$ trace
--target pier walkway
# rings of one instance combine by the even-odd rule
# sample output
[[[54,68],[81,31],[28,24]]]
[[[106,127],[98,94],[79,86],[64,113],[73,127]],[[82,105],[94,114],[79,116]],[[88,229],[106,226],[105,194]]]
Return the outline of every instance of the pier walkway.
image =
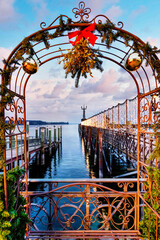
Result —
[[[51,154],[56,151],[56,150],[58,146],[62,141],[62,127],[58,127],[58,131],[56,134],[56,129],[54,126],[54,136],[52,137],[51,129],[49,129],[45,127],[40,127],[40,132],[38,136],[38,128],[35,128],[35,137],[29,137],[29,125],[27,126],[28,132],[25,136],[17,134],[12,135],[11,137],[7,137],[6,140],[6,164],[8,167],[8,169],[12,169],[13,166],[22,166],[25,162],[25,153],[26,155],[28,164],[37,152],[41,152],[41,154],[45,154],[46,150],[47,151]]]
[[[25,149],[24,144],[22,145],[17,145],[16,147],[8,148],[6,151],[6,163],[7,165],[20,160],[22,164],[20,164],[21,166],[24,162],[24,154],[25,152],[24,147]],[[56,150],[57,146],[57,143],[53,142],[50,145],[49,142],[45,144],[44,144],[43,148],[40,139],[31,139],[33,140],[29,143],[28,150],[29,158],[30,160],[30,156],[37,152],[42,151],[42,147],[44,152],[50,148]]]

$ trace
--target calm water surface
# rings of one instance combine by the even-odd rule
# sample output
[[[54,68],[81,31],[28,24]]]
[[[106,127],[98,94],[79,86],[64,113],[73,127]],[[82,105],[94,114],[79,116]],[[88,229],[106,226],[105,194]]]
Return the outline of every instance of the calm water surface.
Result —
[[[62,147],[57,150],[56,154],[50,157],[49,156],[45,156],[45,160],[44,161],[36,159],[37,158],[33,159],[32,164],[31,162],[29,177],[32,178],[90,178],[91,172],[90,174],[89,167],[89,157],[86,155],[85,157],[85,151],[83,142],[82,142],[78,132],[78,125],[62,125]],[[37,126],[30,126],[30,136],[34,136],[35,134],[35,127]],[[52,133],[53,136],[53,125],[51,125]]]

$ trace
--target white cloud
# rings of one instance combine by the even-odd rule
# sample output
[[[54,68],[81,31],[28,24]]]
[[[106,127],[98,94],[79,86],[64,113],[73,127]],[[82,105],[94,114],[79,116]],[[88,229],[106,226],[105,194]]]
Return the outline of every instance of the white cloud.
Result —
[[[31,4],[33,9],[34,9],[37,19],[41,19],[48,15],[48,13],[49,13],[47,9],[47,5],[46,1],[42,0],[29,0],[29,1]]]
[[[104,0],[86,0],[85,3],[85,7],[87,7],[92,8],[90,9],[94,12],[96,10],[100,10],[109,5],[110,4],[115,4],[119,2],[119,0],[106,0],[108,1]]]
[[[0,0],[0,23],[10,22],[11,21],[16,17],[17,13],[15,12],[14,5],[15,0]]]
[[[129,14],[128,20],[127,20],[125,25],[129,25],[128,26],[129,29],[131,27],[134,20],[136,19],[138,22],[138,16],[140,15],[142,16],[140,16],[142,20],[143,16],[143,13],[146,12],[147,8],[146,10],[146,6],[142,5],[140,6],[138,6],[140,7],[134,10],[130,13]]]
[[[146,40],[147,43],[148,41],[153,48],[154,46],[158,47],[159,43],[159,39],[157,38],[148,37]]]
[[[86,82],[88,81],[83,81],[83,82],[80,88],[80,92],[83,93],[99,93],[111,95],[118,89],[120,84],[118,83],[118,79],[120,76],[120,74],[114,69],[112,68],[108,70],[110,71],[104,72],[101,76],[101,78],[97,81],[98,80],[93,80]]]
[[[121,10],[120,6],[113,5],[113,6],[106,11],[105,15],[111,20],[112,20],[119,18],[122,14],[122,8]]]
[[[135,18],[139,15],[145,12],[146,11],[146,7],[143,5],[142,5],[137,9],[132,11],[130,15],[131,18]]]
[[[46,93],[42,96],[45,98],[65,98],[68,94],[68,86],[70,82],[71,81],[66,80],[65,82],[58,82],[54,87],[51,93],[51,94]]]

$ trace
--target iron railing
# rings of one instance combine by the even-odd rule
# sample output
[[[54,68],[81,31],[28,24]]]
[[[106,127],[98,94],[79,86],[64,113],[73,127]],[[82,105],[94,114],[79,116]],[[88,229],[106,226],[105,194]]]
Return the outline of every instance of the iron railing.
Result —
[[[138,196],[136,191],[137,185],[137,179],[62,179],[64,180],[56,179],[29,179],[28,205],[31,222],[30,228],[28,234],[29,238],[37,236],[53,236],[53,231],[55,236],[58,234],[60,239],[75,233],[74,238],[80,238],[89,233],[93,236],[111,236],[115,237],[118,236],[126,236],[135,238],[139,235],[138,224],[139,224],[138,213],[142,210],[137,207]],[[31,191],[30,189],[37,187],[37,191]],[[145,178],[140,180],[144,182]]]

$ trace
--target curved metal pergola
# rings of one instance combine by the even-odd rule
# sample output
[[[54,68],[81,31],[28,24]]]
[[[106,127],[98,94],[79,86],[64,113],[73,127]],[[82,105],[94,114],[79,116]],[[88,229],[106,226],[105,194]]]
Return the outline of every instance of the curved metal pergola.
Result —
[[[129,78],[133,79],[136,87],[138,99],[137,104],[138,113],[137,116],[137,136],[138,142],[141,131],[141,126],[145,124],[145,125],[149,126],[153,119],[156,121],[156,117],[151,111],[151,107],[153,100],[153,94],[159,92],[158,81],[154,73],[154,68],[150,65],[146,66],[144,62],[138,70],[132,72],[128,71],[124,66],[125,59],[132,51],[132,41],[126,46],[124,39],[116,39],[108,50],[105,43],[101,42],[102,37],[96,29],[93,33],[99,38],[94,47],[98,49],[102,56],[97,56],[102,58],[102,60],[107,60],[115,64],[128,73]],[[24,162],[26,173],[28,166],[27,162],[26,141],[26,104],[25,100],[26,96],[26,87],[29,80],[32,76],[24,72],[22,65],[14,65],[17,67],[16,71],[12,74],[10,83],[7,90],[14,95],[13,102],[7,104],[5,111],[5,121],[15,124],[15,128],[11,131],[6,130],[6,137],[10,138],[13,136],[19,136],[24,139],[25,149],[24,158],[25,158]],[[41,29],[27,37],[31,38],[40,33],[47,32],[53,33],[61,26],[57,23],[61,17],[63,20],[63,24],[69,28],[79,29],[87,27],[94,23],[97,25],[102,24],[106,21],[111,22],[105,15],[98,15],[89,21],[90,8],[85,8],[85,3],[80,1],[79,8],[72,9],[76,19],[79,18],[78,21],[69,20],[68,16],[63,15],[56,18],[50,25],[46,27],[46,23],[41,23]],[[46,48],[43,43],[43,41],[35,42],[32,46],[34,50],[34,56],[39,63],[39,67],[40,67],[50,61],[64,57],[61,53],[65,54],[72,47],[68,40],[68,34],[63,34],[51,40],[50,41],[50,47]],[[123,29],[123,23],[119,22],[117,26],[114,26],[113,30],[125,33],[140,44],[145,46],[145,44],[141,39],[129,32]],[[3,70],[7,69],[7,64],[21,47],[24,41],[18,44],[9,56]],[[26,187],[27,185],[27,173],[26,175]],[[157,108],[159,108],[159,103],[157,103]],[[137,164],[138,170],[139,172],[139,164]],[[155,55],[157,59],[159,58]],[[61,51],[58,49],[61,48]],[[138,154],[139,156],[139,149]]]

